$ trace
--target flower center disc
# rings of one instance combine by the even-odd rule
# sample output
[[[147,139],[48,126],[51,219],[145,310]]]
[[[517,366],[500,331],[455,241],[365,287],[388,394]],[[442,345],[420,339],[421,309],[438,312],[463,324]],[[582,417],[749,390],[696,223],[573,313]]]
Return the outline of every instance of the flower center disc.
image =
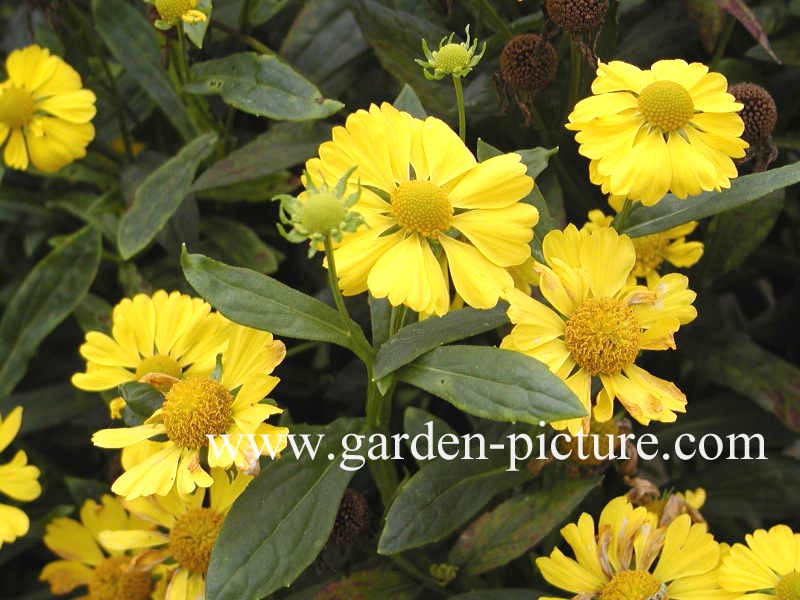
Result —
[[[565,327],[564,341],[574,360],[593,375],[602,374],[615,374],[633,363],[639,350],[641,330],[638,320],[629,306],[612,298],[592,298],[586,300],[573,312]]]
[[[662,264],[665,259],[665,253],[666,249],[669,244],[667,237],[660,233],[650,235],[632,238],[636,255],[636,262],[633,271],[634,276],[639,277],[645,277],[648,273],[657,268]]]
[[[343,201],[329,192],[310,193],[302,203],[299,214],[298,221],[310,233],[324,234],[338,228],[347,215],[347,210]]]
[[[21,87],[10,85],[0,92],[0,121],[12,129],[24,126],[30,121],[34,113],[34,104],[31,94]]]
[[[615,574],[611,580],[605,585],[599,596],[599,600],[667,600],[664,586],[660,585],[653,575],[645,571],[635,570],[631,571],[621,571]]]
[[[162,416],[167,435],[173,442],[188,448],[199,448],[208,445],[207,435],[217,435],[225,432],[233,420],[233,397],[219,382],[206,378],[189,378],[175,383],[166,395],[162,408]]]
[[[470,60],[469,51],[462,44],[450,43],[445,45],[437,51],[434,56],[434,63],[437,69],[446,73],[452,73],[461,68],[469,66]]]
[[[197,2],[192,0],[156,0],[155,5],[160,17],[164,20],[170,22],[174,22],[180,20],[184,13],[185,13],[196,6]]]
[[[130,557],[119,556],[106,558],[94,569],[88,584],[89,592],[88,598],[92,600],[145,600],[150,597],[151,587],[151,579],[148,572],[137,571],[129,568]]]
[[[449,229],[453,213],[453,208],[445,191],[436,185],[428,181],[411,181],[402,183],[391,193],[391,210],[398,224],[407,231],[419,233],[427,237],[432,238]]]
[[[665,132],[669,132],[679,129],[688,123],[694,114],[694,104],[688,91],[681,85],[675,82],[663,80],[655,82],[645,87],[641,92],[638,99],[638,106],[645,120],[650,124],[660,128]]]
[[[137,380],[149,374],[154,373],[164,374],[177,379],[181,377],[182,371],[181,366],[172,357],[156,354],[141,361],[137,367],[135,373]]]
[[[197,508],[189,510],[177,518],[170,532],[169,539],[169,549],[172,555],[181,567],[192,573],[204,575],[207,571],[212,551],[224,518],[222,514],[210,508]]]
[[[792,571],[781,578],[776,586],[775,590],[776,600],[800,600],[800,572]]]

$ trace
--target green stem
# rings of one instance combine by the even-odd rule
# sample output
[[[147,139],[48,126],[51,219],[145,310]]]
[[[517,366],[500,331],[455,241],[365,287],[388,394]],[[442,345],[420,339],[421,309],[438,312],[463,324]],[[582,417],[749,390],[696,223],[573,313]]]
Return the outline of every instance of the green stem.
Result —
[[[578,100],[579,86],[580,88],[582,58],[574,41],[570,41],[570,59],[571,65],[569,94],[567,104],[565,108],[564,121],[574,107]]]
[[[455,89],[458,112],[459,132],[460,137],[466,144],[466,124],[463,91],[462,85],[460,77],[453,75],[453,82]]]
[[[368,365],[368,374],[367,397],[365,410],[366,416],[365,434],[369,435],[377,433],[387,437],[390,433],[391,409],[395,383],[391,383],[385,393],[381,393],[377,383],[373,379],[372,365]],[[369,466],[372,477],[380,494],[383,506],[388,507],[399,484],[398,474],[391,460],[385,460],[376,459],[370,461]]]
[[[176,44],[176,69],[179,80],[182,85],[186,84],[189,80],[187,57],[185,38],[182,23],[179,22],[176,27],[177,31]]]
[[[304,342],[292,347],[287,349],[285,356],[287,358],[294,356],[309,350],[312,350],[319,347],[321,343],[313,341]]]
[[[246,44],[252,49],[261,54],[268,55],[275,55],[274,51],[264,44],[253,37],[243,33],[221,22],[211,19],[211,26],[228,34],[237,41]]]
[[[731,15],[727,15],[727,19],[724,30],[721,34],[713,56],[710,63],[709,69],[714,71],[718,63],[722,58],[732,35],[737,20]]]

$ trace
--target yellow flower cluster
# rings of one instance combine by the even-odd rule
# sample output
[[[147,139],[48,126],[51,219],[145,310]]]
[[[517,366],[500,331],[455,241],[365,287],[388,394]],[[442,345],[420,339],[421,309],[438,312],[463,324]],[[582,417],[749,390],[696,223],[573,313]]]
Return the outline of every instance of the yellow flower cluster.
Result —
[[[258,472],[261,453],[276,455],[285,447],[288,430],[265,422],[282,410],[264,399],[280,381],[271,373],[285,356],[285,346],[269,333],[235,324],[213,310],[205,301],[176,292],[158,291],[151,295],[140,294],[123,300],[113,308],[110,334],[90,330],[80,351],[86,362],[86,371],[73,375],[73,385],[88,391],[106,391],[127,383],[149,384],[161,403],[145,416],[139,415],[121,397],[111,401],[111,412],[126,419],[126,425],[95,432],[92,442],[101,447],[122,449],[121,464],[124,471],[110,487],[117,497],[105,496],[100,505],[88,500],[80,510],[80,520],[56,518],[47,527],[44,543],[62,559],[46,566],[41,575],[55,594],[65,594],[86,585],[89,599],[107,598],[187,600],[205,597],[205,578],[214,544],[228,510]],[[272,449],[259,442],[257,451],[242,438],[250,434],[271,441]],[[209,451],[210,441],[220,452]]]

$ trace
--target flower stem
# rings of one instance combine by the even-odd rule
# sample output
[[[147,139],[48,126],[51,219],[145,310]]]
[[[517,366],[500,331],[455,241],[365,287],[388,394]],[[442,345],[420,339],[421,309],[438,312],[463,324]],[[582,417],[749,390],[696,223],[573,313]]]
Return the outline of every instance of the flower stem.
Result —
[[[458,111],[459,131],[459,135],[462,141],[466,143],[466,127],[465,110],[463,92],[461,78],[454,75],[453,80],[456,95],[456,99]]]
[[[708,69],[715,70],[719,62],[723,57],[726,49],[731,37],[737,21],[732,15],[728,14],[726,23],[723,31],[719,38],[718,43]]]
[[[626,198],[622,208],[612,221],[612,226],[619,232],[623,232],[627,225],[628,219],[633,203],[630,198]]]
[[[176,45],[176,69],[180,83],[183,84],[187,83],[189,79],[186,47],[183,27],[182,23],[179,22],[176,27],[177,28]]]

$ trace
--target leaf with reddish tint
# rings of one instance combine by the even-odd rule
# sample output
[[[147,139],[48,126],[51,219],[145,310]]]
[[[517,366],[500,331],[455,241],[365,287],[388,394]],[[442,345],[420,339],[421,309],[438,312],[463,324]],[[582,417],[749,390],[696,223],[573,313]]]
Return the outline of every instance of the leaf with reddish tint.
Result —
[[[697,363],[701,373],[710,380],[749,398],[761,407],[774,415],[790,430],[800,433],[800,369],[778,356],[771,353],[744,336],[738,336],[732,339],[716,340],[713,347],[703,346],[699,352],[703,359]]]
[[[771,48],[768,38],[756,16],[747,4],[742,0],[714,0],[718,6],[736,18],[747,30],[753,37],[764,49],[775,62],[780,63],[780,61]]]
[[[374,569],[357,572],[346,578],[326,585],[315,595],[314,600],[333,600],[343,598],[348,598],[354,600],[411,600],[415,598],[419,587],[417,583],[404,574],[396,571],[381,569]]]
[[[448,562],[460,566],[460,572],[469,575],[477,575],[501,566],[522,555],[535,545],[570,515],[590,491],[600,483],[602,479],[582,479],[569,481],[562,481],[547,489],[511,498],[477,519],[463,532],[450,552]]]

